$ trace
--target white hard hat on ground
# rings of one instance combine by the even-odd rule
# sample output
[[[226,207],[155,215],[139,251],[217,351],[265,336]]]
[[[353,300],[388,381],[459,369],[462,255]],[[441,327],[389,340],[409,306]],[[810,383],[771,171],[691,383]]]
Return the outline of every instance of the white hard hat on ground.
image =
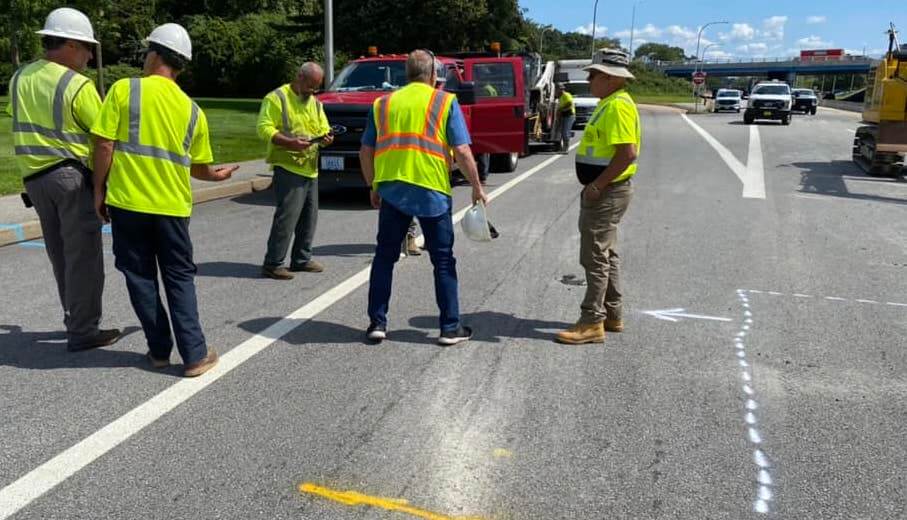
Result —
[[[462,227],[467,237],[472,240],[480,242],[490,242],[498,233],[492,233],[492,228],[488,220],[485,206],[482,202],[478,202],[467,210],[462,221]]]
[[[176,53],[188,60],[192,60],[192,44],[188,32],[181,25],[173,23],[168,23],[157,27],[151,33],[143,42],[144,46],[153,43],[160,45]]]
[[[97,45],[99,41],[95,41],[93,28],[87,16],[83,13],[75,9],[63,7],[53,10],[46,19],[44,28],[35,33],[45,36],[49,36],[80,41]]]

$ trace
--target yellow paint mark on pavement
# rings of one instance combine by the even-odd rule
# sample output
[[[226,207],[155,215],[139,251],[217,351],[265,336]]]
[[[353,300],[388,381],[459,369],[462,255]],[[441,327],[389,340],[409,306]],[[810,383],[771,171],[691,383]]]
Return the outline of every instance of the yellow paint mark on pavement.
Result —
[[[406,499],[385,498],[366,495],[355,491],[338,491],[311,483],[302,483],[298,488],[300,492],[316,495],[349,506],[357,506],[364,505],[407,514],[428,520],[482,520],[477,517],[454,517],[436,513],[410,506]]]
[[[513,453],[509,450],[502,448],[498,448],[493,451],[493,456],[496,458],[511,458]]]

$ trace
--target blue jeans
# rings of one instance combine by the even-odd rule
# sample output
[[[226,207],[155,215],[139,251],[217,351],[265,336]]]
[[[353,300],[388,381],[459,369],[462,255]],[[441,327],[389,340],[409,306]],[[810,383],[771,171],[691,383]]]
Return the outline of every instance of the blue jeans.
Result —
[[[371,269],[368,299],[368,313],[371,323],[379,325],[387,325],[387,313],[391,294],[394,264],[398,261],[400,253],[400,245],[414,216],[403,213],[387,202],[382,202],[379,214],[379,226],[375,256]],[[459,326],[458,281],[453,253],[454,229],[451,212],[446,212],[436,217],[418,217],[425,237],[425,245],[434,268],[435,294],[440,313],[439,327],[443,331],[456,330]]]
[[[197,362],[207,355],[206,341],[199,322],[194,278],[197,270],[192,258],[192,245],[189,235],[189,218],[162,216],[109,207],[116,267],[124,274],[131,303],[143,329],[152,357],[168,360],[174,343],[171,334],[171,320],[178,350],[185,364]],[[158,267],[160,269],[170,314],[169,319],[159,292]]]
[[[571,114],[567,114],[562,117],[562,126],[561,130],[562,134],[562,141],[568,145],[571,137],[571,132],[576,120],[576,116]]]

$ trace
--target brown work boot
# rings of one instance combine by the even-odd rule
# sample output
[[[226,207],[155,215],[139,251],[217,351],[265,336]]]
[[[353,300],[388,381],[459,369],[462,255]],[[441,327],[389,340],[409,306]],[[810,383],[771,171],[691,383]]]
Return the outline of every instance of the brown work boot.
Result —
[[[291,280],[295,277],[291,272],[284,267],[280,266],[266,266],[262,266],[262,275],[269,278],[277,280]]]
[[[606,319],[604,322],[604,330],[608,332],[613,332],[618,333],[623,332],[624,328],[623,320],[619,319]]]
[[[406,252],[407,256],[419,256],[422,254],[420,249],[416,243],[416,237],[407,235],[405,244]]]
[[[555,339],[558,343],[571,344],[604,343],[605,339],[605,333],[602,322],[592,324],[578,323],[561,332],[557,333]]]
[[[211,369],[218,363],[219,357],[217,353],[213,348],[209,348],[208,353],[204,358],[194,363],[189,364],[185,366],[184,376],[188,378],[200,376]]]
[[[319,273],[324,271],[324,265],[314,260],[311,260],[306,263],[300,266],[295,266],[291,267],[291,271],[298,272],[304,272]]]
[[[157,370],[161,370],[166,368],[170,366],[169,358],[163,359],[155,358],[149,351],[146,355],[147,360],[153,369]]]

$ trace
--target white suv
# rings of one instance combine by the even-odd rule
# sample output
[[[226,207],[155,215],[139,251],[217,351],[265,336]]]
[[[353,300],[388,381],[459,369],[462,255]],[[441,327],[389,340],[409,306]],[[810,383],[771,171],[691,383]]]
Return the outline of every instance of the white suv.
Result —
[[[791,118],[792,99],[790,86],[785,83],[776,81],[758,83],[751,91],[747,108],[744,113],[744,122],[749,125],[757,119],[763,119],[780,120],[783,125],[789,125]]]

